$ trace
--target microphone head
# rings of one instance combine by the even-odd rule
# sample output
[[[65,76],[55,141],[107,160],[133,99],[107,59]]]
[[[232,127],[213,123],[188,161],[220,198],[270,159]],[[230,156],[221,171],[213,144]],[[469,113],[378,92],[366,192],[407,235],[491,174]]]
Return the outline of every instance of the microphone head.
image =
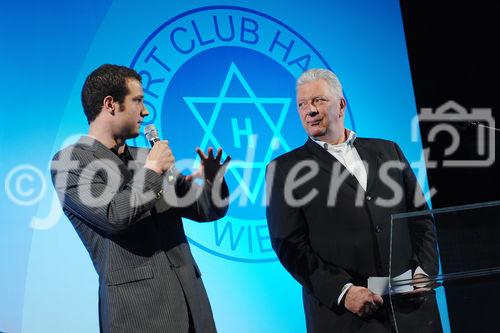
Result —
[[[144,133],[148,141],[153,142],[160,139],[159,138],[158,132],[155,126],[156,125],[151,124],[144,127]]]

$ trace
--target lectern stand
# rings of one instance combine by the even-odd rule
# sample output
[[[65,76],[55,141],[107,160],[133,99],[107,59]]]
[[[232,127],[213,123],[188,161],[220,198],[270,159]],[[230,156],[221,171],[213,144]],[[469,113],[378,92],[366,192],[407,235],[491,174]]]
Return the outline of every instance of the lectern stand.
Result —
[[[389,297],[394,324],[397,332],[423,332],[440,331],[436,327],[435,304],[438,304],[443,332],[500,332],[500,201],[489,202],[392,215],[389,251],[389,270],[390,274]],[[429,277],[418,281],[412,278],[402,279],[400,275],[412,268],[412,276],[420,262],[426,267],[421,267]],[[434,242],[439,252],[434,252],[427,246]],[[429,226],[435,228],[435,241],[429,232]]]

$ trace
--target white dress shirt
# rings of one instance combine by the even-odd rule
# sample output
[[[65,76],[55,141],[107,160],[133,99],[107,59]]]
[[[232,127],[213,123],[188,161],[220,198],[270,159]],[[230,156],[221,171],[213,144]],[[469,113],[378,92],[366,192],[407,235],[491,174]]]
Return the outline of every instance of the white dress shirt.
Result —
[[[358,182],[365,191],[367,190],[367,172],[366,168],[357,151],[353,144],[356,137],[356,133],[354,131],[346,129],[347,134],[347,138],[345,142],[335,145],[330,144],[319,140],[313,140],[330,153],[333,156],[356,178]]]

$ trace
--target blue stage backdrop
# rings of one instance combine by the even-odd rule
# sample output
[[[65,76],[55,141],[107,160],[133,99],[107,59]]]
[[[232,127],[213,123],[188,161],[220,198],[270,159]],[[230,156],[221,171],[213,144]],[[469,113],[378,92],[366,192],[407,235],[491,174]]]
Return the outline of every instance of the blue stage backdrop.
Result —
[[[421,142],[411,142],[411,122],[416,112],[398,0],[380,2],[319,0],[301,1],[106,1],[87,1],[77,6],[55,1],[10,4],[5,6],[1,24],[3,80],[1,89],[8,97],[3,103],[1,176],[5,184],[0,194],[2,218],[0,226],[0,332],[98,332],[97,277],[87,253],[59,206],[50,183],[48,164],[54,153],[86,132],[87,126],[80,102],[80,90],[87,74],[102,63],[124,64],[134,68],[142,75],[149,116],[143,125],[156,124],[161,137],[169,140],[179,169],[188,170],[198,163],[195,148],[222,147],[233,159],[226,176],[232,192],[230,209],[226,217],[214,223],[198,224],[185,219],[184,225],[213,307],[217,327],[220,332],[306,332],[300,287],[280,265],[271,247],[265,217],[264,176],[266,164],[272,159],[304,143],[306,138],[297,115],[294,97],[294,81],[306,68],[327,67],[337,73],[343,84],[348,103],[347,125],[361,136],[385,138],[399,142],[425,189],[426,178],[421,159]],[[447,328],[444,295],[440,295],[440,307]],[[128,144],[147,146],[145,138],[140,136]]]

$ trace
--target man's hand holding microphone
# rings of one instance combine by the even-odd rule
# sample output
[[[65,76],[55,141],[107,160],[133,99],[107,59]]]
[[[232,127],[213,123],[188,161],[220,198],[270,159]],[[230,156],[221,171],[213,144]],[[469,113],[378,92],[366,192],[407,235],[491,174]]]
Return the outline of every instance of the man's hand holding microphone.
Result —
[[[175,158],[170,148],[167,140],[160,140],[155,142],[149,153],[144,167],[152,170],[161,175],[170,170],[174,167]]]

